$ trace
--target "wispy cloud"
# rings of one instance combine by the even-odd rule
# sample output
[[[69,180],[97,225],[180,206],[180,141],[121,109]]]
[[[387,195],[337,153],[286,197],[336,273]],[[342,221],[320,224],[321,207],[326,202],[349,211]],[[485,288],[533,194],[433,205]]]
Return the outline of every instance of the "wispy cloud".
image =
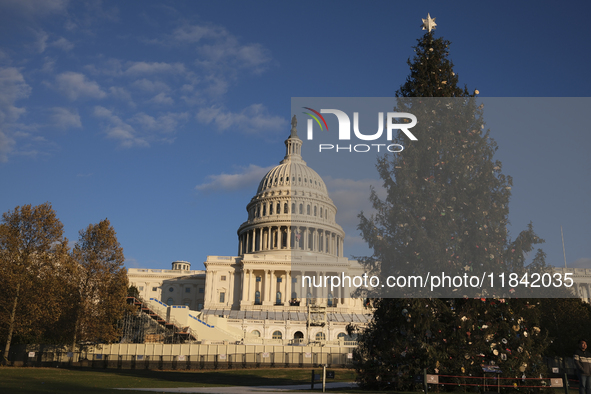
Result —
[[[234,192],[237,190],[248,188],[252,188],[253,184],[257,184],[272,167],[261,167],[252,164],[247,167],[238,169],[237,173],[229,174],[209,175],[207,181],[194,187],[198,191],[207,193],[216,192]]]
[[[175,132],[180,121],[186,121],[189,117],[189,113],[167,113],[163,115],[155,117],[142,112],[140,112],[131,119],[132,122],[145,130],[152,132],[158,132],[168,134]]]
[[[187,25],[177,28],[172,35],[172,39],[180,43],[195,44],[198,56],[195,63],[206,67],[229,67],[241,69],[249,69],[254,72],[259,73],[263,71],[272,59],[269,51],[260,44],[256,43],[243,44],[233,35],[223,27],[218,25]]]
[[[78,128],[82,127],[81,119],[77,109],[70,109],[58,107],[54,107],[52,110],[51,120],[53,124],[57,127],[64,129],[73,128]]]
[[[53,14],[65,12],[69,1],[67,0],[45,0],[41,1],[37,0],[3,0],[0,4],[0,8],[4,8],[9,10],[12,12],[24,17],[47,16]]]
[[[137,133],[135,129],[129,124],[125,122],[118,116],[113,113],[113,111],[101,106],[96,106],[94,109],[94,116],[104,119],[108,122],[108,126],[106,127],[105,132],[108,138],[118,141],[120,146],[125,148],[136,147],[145,147],[149,146],[148,141]]]
[[[85,97],[99,99],[106,97],[106,92],[102,90],[97,82],[87,79],[84,74],[69,71],[60,74],[56,77],[55,86],[59,91],[71,100],[74,100]]]
[[[229,129],[238,130],[249,133],[260,133],[270,131],[276,131],[285,128],[287,124],[287,120],[279,116],[270,114],[264,105],[260,104],[253,104],[238,113],[231,112],[215,106],[200,109],[196,116],[197,120],[206,124],[214,124],[218,130],[223,131]]]
[[[27,137],[27,134],[20,134],[14,130],[14,124],[26,110],[24,107],[18,107],[15,105],[17,101],[28,97],[31,92],[31,88],[25,81],[24,77],[18,69],[13,67],[0,68],[0,162],[7,162],[9,156],[14,150],[16,146],[16,140],[20,137]]]
[[[74,44],[63,37],[60,37],[60,38],[54,41],[49,44],[50,46],[55,47],[61,49],[66,52],[71,50],[74,48]]]

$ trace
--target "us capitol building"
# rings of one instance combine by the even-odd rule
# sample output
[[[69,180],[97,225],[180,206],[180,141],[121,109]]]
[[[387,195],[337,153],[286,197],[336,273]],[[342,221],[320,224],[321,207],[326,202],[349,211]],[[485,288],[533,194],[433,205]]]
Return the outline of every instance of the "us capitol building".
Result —
[[[347,324],[364,325],[370,320],[370,311],[364,307],[362,299],[351,297],[351,290],[346,287],[331,289],[329,280],[328,286],[319,286],[319,276],[363,275],[363,270],[359,263],[343,256],[344,232],[335,220],[337,210],[321,177],[312,169],[307,166],[301,155],[302,141],[297,134],[297,122],[294,115],[290,137],[285,141],[286,151],[284,159],[266,174],[260,182],[256,194],[246,206],[248,218],[238,229],[238,252],[236,256],[208,256],[204,264],[206,270],[191,270],[191,263],[184,261],[173,261],[171,270],[159,269],[128,269],[129,283],[137,287],[144,300],[152,298],[168,306],[187,308],[202,321],[223,328],[229,333],[243,333],[244,339],[278,340],[285,344],[306,341],[332,341],[348,339],[346,329]]]

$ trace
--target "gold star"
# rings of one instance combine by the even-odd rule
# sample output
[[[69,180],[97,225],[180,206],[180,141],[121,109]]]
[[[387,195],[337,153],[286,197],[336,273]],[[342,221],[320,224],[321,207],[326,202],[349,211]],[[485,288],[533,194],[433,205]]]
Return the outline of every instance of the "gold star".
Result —
[[[437,24],[435,23],[435,19],[437,18],[431,18],[429,12],[428,15],[427,19],[422,19],[423,24],[422,25],[422,30],[427,30],[430,32],[429,33],[436,28]]]

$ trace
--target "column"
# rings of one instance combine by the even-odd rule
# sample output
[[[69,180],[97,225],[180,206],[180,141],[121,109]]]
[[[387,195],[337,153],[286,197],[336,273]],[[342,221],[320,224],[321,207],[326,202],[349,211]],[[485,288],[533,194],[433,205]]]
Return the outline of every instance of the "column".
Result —
[[[247,301],[247,287],[248,289],[247,282],[247,270],[245,269],[243,269],[242,274],[242,295],[241,302]]]
[[[287,228],[287,248],[290,249],[291,249],[291,226],[288,225]]]
[[[227,295],[226,304],[231,305],[229,306],[233,305],[234,289],[234,276],[235,272],[229,271],[229,279],[228,277],[229,283],[229,287],[227,293]]]
[[[259,240],[258,251],[260,251],[262,250],[263,240],[263,227],[259,228]]]
[[[285,280],[285,302],[289,302],[291,299],[291,271],[287,270],[286,269]]]
[[[208,275],[211,279],[209,282],[209,298],[210,302],[213,302],[214,298],[214,284],[216,275],[216,271],[211,271]]]
[[[265,270],[264,286],[261,292],[263,297],[263,304],[269,305],[270,301],[270,294],[271,288],[270,283],[271,279],[270,277],[271,271],[269,270]]]
[[[249,271],[248,269],[249,275],[248,283],[247,296],[247,301],[251,302],[252,292],[252,277],[253,271],[251,268]]]

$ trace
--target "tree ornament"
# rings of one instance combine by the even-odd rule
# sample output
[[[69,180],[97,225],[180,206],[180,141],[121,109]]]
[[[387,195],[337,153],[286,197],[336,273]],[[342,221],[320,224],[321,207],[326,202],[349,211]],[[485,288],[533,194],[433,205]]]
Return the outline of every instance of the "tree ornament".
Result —
[[[431,18],[429,12],[428,15],[427,19],[422,19],[422,30],[428,30],[429,33],[436,28],[437,24],[435,23],[435,19],[437,18]]]

